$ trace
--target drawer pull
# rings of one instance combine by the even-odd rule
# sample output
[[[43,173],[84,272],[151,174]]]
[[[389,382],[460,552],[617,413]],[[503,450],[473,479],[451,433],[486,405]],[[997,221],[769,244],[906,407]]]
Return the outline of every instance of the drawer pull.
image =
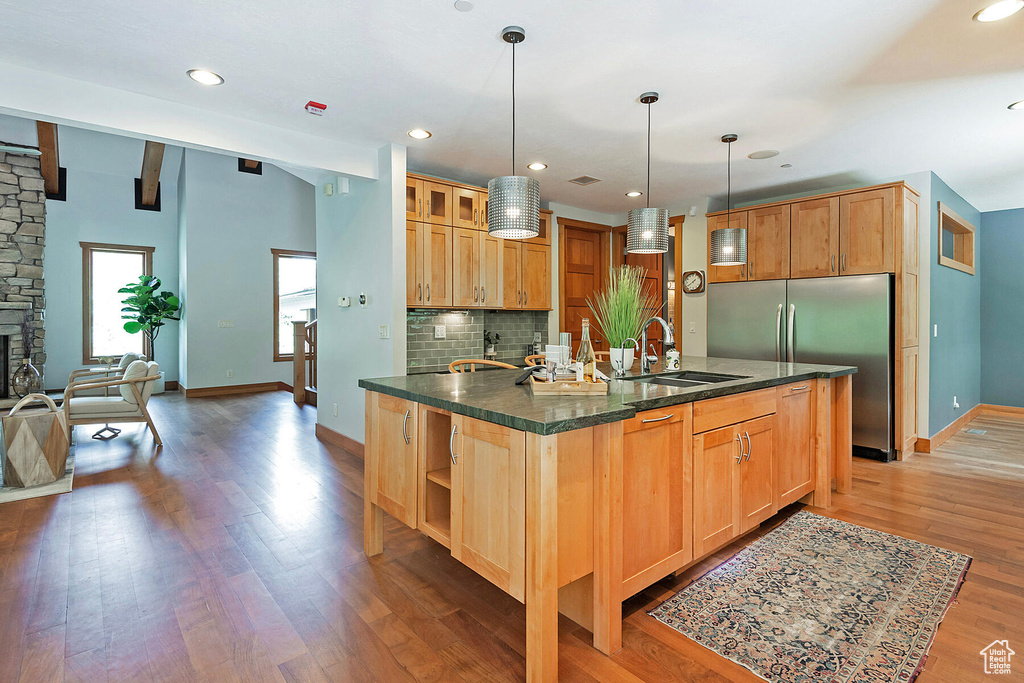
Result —
[[[793,387],[792,386],[791,391],[796,391],[808,389],[810,387],[807,385],[802,385],[804,386],[797,387]]]
[[[671,413],[658,418],[643,419],[642,422],[644,424],[650,423],[659,422],[670,419],[672,417]]]
[[[411,411],[407,410],[404,417],[403,422],[403,437],[406,444],[409,445],[410,441],[407,430],[407,423],[409,419]]]
[[[450,437],[450,441],[449,445],[451,458],[453,465],[457,465],[457,457],[454,451],[454,439],[457,432],[457,425],[453,425]]]

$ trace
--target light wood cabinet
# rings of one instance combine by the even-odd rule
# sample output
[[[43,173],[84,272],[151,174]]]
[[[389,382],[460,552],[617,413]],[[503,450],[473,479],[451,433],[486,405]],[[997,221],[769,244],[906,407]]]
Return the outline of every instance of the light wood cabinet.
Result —
[[[453,200],[453,186],[436,182],[423,181],[423,190],[425,202],[424,221],[437,225],[452,226],[454,217]]]
[[[406,192],[406,217],[407,221],[425,221],[424,200],[424,180],[407,175]]]
[[[503,276],[505,268],[504,261],[505,252],[503,248],[504,240],[491,236],[484,232],[480,232],[481,248],[480,282],[481,290],[480,306],[491,309],[499,309],[504,307],[504,295]]]
[[[523,291],[523,308],[533,310],[547,310],[551,308],[551,246],[526,242],[521,245],[522,257],[522,272],[521,279]]]
[[[818,380],[812,380],[807,382],[777,387],[775,444],[776,462],[775,476],[776,508],[780,509],[798,500],[814,490],[815,486],[814,433],[815,405],[813,388]]]
[[[481,210],[480,192],[474,189],[459,187],[453,187],[453,194],[454,211],[453,220],[453,226],[457,228],[466,228],[476,230],[481,228],[480,216]]]
[[[407,293],[407,306],[412,307],[422,306],[424,302],[423,240],[419,222],[407,221],[406,226],[406,271]]]
[[[747,211],[748,233],[748,261],[747,280],[765,280],[786,279],[790,277],[790,225],[791,217],[790,206],[783,205]]]
[[[469,567],[521,602],[525,601],[525,543],[526,436],[524,432],[460,415],[451,415],[453,455],[454,462],[451,469],[451,552],[453,557]]]
[[[452,306],[457,307],[474,307],[480,304],[480,275],[482,242],[480,232],[472,229],[454,228],[452,232]]]
[[[740,424],[736,428],[738,433],[742,428],[743,440],[747,441],[747,450],[743,461],[737,469],[738,489],[738,519],[739,533],[743,534],[757,526],[776,513],[774,481],[773,477],[775,458],[774,444],[775,416],[768,416]]]
[[[500,240],[503,259],[502,282],[504,309],[519,309],[523,308],[522,299],[522,253],[521,244],[512,240]]]
[[[406,235],[407,249],[407,299],[410,305],[425,307],[450,307],[452,303],[452,228],[426,223],[407,223]],[[410,282],[410,277],[415,277],[415,289]]]
[[[709,216],[707,220],[707,240],[709,256],[707,274],[709,283],[746,281],[747,277],[747,264],[731,266],[716,266],[710,264],[710,256],[711,234],[714,230],[725,228],[739,228],[744,230],[748,229],[748,219],[746,211],[733,212],[729,215]]]
[[[450,412],[418,403],[418,506],[418,529],[446,547],[451,546],[451,511],[452,465],[450,453],[451,417]]]
[[[690,431],[692,406],[687,404],[643,412],[623,423],[622,508],[622,559],[623,595],[629,596],[693,560],[692,526],[692,461]]]
[[[791,205],[791,234],[790,277],[795,278],[820,277],[838,275],[839,243],[839,197],[827,198],[797,202]]]
[[[919,390],[919,347],[915,346],[897,350],[895,368],[896,383],[895,388],[895,446],[902,452],[914,452],[918,431],[918,419],[916,397]]]
[[[408,526],[417,527],[417,430],[418,420],[416,403],[387,395],[372,392],[367,394],[367,447],[365,451],[365,488],[369,501]]]
[[[890,187],[843,195],[840,199],[840,261],[839,270],[841,275],[851,275],[890,272],[895,271],[894,252],[894,219],[895,189]]]

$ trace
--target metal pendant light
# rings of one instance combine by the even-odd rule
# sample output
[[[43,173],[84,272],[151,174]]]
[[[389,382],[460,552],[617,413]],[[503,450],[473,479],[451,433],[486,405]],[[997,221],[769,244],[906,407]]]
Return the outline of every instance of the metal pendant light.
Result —
[[[651,254],[666,253],[668,249],[668,209],[650,208],[650,144],[651,122],[650,105],[658,101],[659,95],[655,92],[646,92],[640,96],[639,101],[647,106],[648,112],[647,143],[647,208],[631,209],[628,213],[627,240],[627,252],[637,254]]]
[[[718,266],[741,266],[747,263],[747,237],[745,229],[729,227],[731,215],[731,144],[737,140],[738,136],[734,134],[722,135],[721,142],[729,144],[728,167],[727,212],[726,227],[712,231],[709,244],[710,260],[711,265]]]
[[[493,178],[488,183],[488,196],[487,211],[489,235],[505,239],[525,239],[539,236],[540,193],[537,179],[515,175],[515,45],[525,40],[525,30],[517,26],[509,26],[502,31],[502,39],[512,45],[512,175]]]

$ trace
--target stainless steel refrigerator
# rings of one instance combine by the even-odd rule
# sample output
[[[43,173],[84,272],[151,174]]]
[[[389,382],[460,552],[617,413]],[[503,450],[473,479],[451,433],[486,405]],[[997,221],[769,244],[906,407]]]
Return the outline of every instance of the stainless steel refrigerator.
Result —
[[[859,367],[853,378],[853,441],[855,454],[886,460],[893,460],[893,398],[894,384],[892,275],[881,274],[789,280],[710,284],[708,288],[708,355],[714,357],[753,359],[788,362],[851,365]]]

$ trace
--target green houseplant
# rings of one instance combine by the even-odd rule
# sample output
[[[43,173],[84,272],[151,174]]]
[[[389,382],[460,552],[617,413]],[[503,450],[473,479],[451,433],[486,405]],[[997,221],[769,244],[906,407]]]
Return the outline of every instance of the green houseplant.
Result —
[[[659,299],[643,288],[646,272],[642,267],[625,265],[617,268],[609,268],[609,275],[604,287],[592,300],[588,298],[587,303],[595,318],[595,324],[608,341],[613,368],[619,374],[632,365],[634,347],[643,330],[644,322],[660,308]],[[633,344],[627,350],[627,340]]]
[[[161,329],[168,320],[179,321],[177,314],[181,307],[179,298],[169,291],[161,289],[161,280],[153,275],[142,275],[137,283],[130,283],[117,291],[128,295],[122,302],[122,318],[127,320],[122,327],[131,334],[142,332],[148,337],[151,356],[150,360],[155,360],[155,341]]]

